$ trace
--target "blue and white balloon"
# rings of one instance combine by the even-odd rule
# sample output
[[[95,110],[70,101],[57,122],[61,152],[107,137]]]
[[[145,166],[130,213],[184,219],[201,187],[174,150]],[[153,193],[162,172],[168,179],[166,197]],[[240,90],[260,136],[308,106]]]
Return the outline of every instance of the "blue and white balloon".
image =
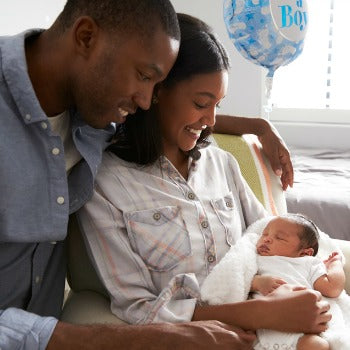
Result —
[[[308,21],[308,17],[306,0],[224,0],[224,18],[228,33],[238,51],[247,59],[255,63],[268,69],[268,76],[272,77],[276,69],[293,61],[302,52]]]

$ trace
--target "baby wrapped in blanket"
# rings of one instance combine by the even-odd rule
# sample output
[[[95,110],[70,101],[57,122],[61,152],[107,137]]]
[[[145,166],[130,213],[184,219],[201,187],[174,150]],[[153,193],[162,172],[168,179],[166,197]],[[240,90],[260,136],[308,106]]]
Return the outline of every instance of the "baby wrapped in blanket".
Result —
[[[267,218],[260,220],[247,229],[247,233],[236,243],[210,274],[204,282],[201,291],[203,300],[213,304],[236,302],[246,299],[250,291],[256,291],[253,296],[265,295],[284,283],[288,283],[318,290],[324,295],[332,298],[327,299],[331,305],[332,319],[329,323],[329,329],[320,336],[316,335],[290,334],[267,330],[261,330],[257,331],[258,341],[253,349],[319,349],[348,349],[350,338],[347,331],[350,325],[350,298],[343,290],[345,280],[341,262],[343,258],[341,253],[326,233],[319,232],[310,220],[298,215],[288,215],[287,216]],[[318,252],[317,257],[312,256]],[[320,233],[320,239],[316,236]]]

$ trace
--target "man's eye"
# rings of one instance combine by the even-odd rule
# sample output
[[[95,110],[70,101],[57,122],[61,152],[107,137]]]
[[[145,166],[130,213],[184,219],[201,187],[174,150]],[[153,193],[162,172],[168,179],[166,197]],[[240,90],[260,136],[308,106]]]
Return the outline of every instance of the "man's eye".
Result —
[[[139,73],[140,79],[143,81],[149,81],[152,79],[150,77],[140,72]]]

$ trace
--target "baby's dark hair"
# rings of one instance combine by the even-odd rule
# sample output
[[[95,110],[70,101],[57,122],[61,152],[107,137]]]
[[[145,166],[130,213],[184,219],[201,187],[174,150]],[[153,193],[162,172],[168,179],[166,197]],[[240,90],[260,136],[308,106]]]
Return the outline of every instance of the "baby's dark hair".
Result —
[[[313,248],[313,257],[317,254],[319,246],[319,241],[320,235],[317,227],[313,221],[304,215],[300,214],[289,213],[280,216],[283,218],[289,219],[302,227],[302,231],[298,234],[301,242],[301,248]]]

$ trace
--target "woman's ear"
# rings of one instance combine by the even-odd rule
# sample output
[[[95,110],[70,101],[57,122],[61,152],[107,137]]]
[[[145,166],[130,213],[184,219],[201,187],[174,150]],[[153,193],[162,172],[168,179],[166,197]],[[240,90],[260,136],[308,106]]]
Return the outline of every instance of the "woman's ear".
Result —
[[[299,255],[300,257],[305,256],[313,256],[314,250],[313,248],[304,248],[306,249],[302,249]]]
[[[158,83],[154,88],[154,90],[153,95],[157,97],[158,99],[159,97],[162,93],[163,87],[162,83]]]
[[[158,83],[154,88],[152,98],[152,103],[157,105],[162,98],[162,97],[166,91],[162,83]]]

